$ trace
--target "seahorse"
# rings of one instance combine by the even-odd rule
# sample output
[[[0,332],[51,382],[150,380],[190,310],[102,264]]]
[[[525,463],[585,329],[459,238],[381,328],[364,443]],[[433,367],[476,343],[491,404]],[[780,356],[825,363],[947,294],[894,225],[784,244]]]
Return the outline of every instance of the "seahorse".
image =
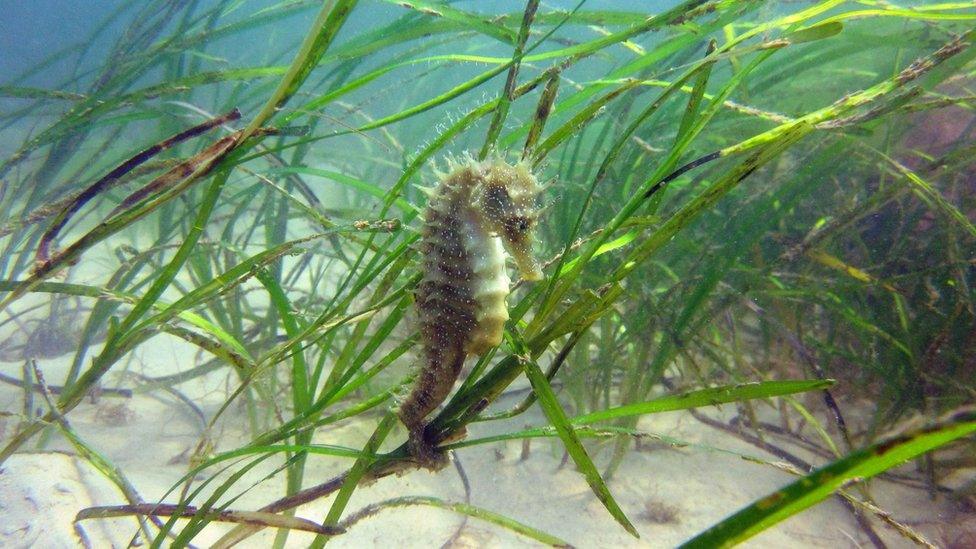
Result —
[[[414,295],[422,346],[421,368],[412,390],[399,406],[398,416],[409,431],[408,447],[414,459],[423,466],[434,469],[447,463],[431,438],[425,418],[444,401],[450,393],[467,356],[483,354],[501,342],[505,323],[509,318],[506,302],[510,289],[510,280],[505,266],[506,252],[511,255],[522,278],[528,281],[540,280],[544,273],[532,254],[533,232],[538,217],[537,198],[543,188],[525,163],[510,164],[498,157],[479,162],[466,155],[460,162],[448,161],[449,173],[439,175],[440,183],[427,191],[429,202],[425,211],[420,246],[423,276]]]

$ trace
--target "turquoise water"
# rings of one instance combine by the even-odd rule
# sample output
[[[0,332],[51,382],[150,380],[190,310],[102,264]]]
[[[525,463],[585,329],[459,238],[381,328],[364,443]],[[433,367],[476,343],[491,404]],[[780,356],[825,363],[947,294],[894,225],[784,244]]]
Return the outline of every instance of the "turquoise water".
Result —
[[[522,2],[160,0],[142,2],[7,2],[0,11],[0,456],[0,494],[12,517],[2,545],[65,546],[123,546],[129,542],[306,546],[325,531],[331,544],[417,546],[710,546],[743,542],[763,546],[908,546],[916,536],[938,546],[968,546],[972,535],[976,266],[972,28],[976,13],[972,3],[543,1],[534,13]],[[466,157],[520,163],[545,184],[529,250],[543,266],[542,280],[520,280],[514,262],[483,287],[504,295],[509,319],[498,347],[465,358],[449,395],[427,418],[426,436],[444,451],[443,470],[423,470],[395,413],[429,363],[449,320],[423,331],[423,296],[449,296],[478,323],[479,297],[462,292],[495,242],[470,244],[479,235],[432,231],[427,196]],[[196,514],[184,506],[254,512],[262,531],[245,531],[239,515]],[[439,210],[464,233],[484,203]],[[112,504],[123,517],[95,518]],[[416,291],[422,279],[445,288]],[[444,305],[444,318],[468,318]]]

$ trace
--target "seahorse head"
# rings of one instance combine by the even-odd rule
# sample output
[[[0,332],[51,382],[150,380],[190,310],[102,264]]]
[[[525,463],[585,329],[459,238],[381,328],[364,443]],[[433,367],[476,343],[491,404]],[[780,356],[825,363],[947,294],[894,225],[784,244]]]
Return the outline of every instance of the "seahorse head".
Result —
[[[481,163],[482,182],[474,197],[475,204],[480,208],[488,229],[501,238],[504,246],[515,261],[522,278],[528,281],[540,280],[543,276],[540,265],[532,254],[533,232],[539,212],[537,199],[542,187],[527,165],[521,163],[510,165],[498,157]]]

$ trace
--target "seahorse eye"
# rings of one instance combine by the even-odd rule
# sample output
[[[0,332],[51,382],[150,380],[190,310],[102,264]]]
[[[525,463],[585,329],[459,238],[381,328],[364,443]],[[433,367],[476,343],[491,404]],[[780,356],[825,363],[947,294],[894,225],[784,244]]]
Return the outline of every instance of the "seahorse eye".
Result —
[[[505,220],[505,228],[507,233],[513,236],[521,235],[530,230],[533,224],[532,220],[523,216],[513,216]]]

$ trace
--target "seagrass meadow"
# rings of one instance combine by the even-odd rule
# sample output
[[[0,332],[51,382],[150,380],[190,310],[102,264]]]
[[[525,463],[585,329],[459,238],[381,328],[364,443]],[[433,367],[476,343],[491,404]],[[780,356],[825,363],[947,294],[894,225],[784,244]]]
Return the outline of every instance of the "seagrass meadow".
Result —
[[[0,546],[77,547],[536,547],[974,547],[976,535],[976,2],[691,0],[443,0],[37,0],[0,6],[0,535]]]

